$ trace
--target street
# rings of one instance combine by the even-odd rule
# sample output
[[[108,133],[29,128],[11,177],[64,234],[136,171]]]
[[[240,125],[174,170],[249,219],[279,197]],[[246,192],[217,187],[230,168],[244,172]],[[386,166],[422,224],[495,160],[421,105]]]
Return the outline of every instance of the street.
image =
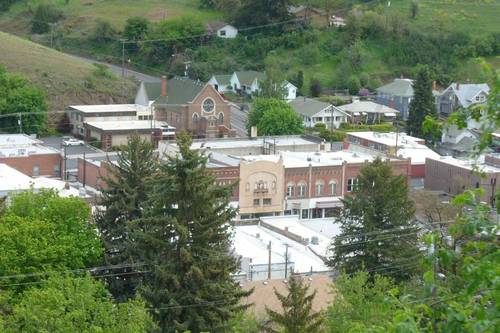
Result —
[[[91,146],[86,144],[78,146],[68,146],[64,147],[62,144],[62,137],[56,136],[47,137],[39,138],[43,143],[43,144],[59,151],[64,155],[64,148],[66,148],[67,170],[72,174],[77,168],[77,157],[83,157],[84,152],[87,155],[99,153],[100,154],[104,154],[104,152]]]
[[[236,131],[236,135],[239,137],[245,137],[247,136],[247,132],[245,124],[246,124],[247,118],[247,113],[246,111],[242,111],[238,108],[234,107],[231,107],[231,127]]]

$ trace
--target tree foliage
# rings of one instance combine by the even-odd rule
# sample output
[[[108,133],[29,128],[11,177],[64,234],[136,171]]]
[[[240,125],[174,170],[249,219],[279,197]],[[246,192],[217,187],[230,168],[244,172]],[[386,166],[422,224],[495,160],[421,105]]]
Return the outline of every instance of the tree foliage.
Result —
[[[283,295],[274,290],[274,292],[281,304],[283,312],[279,312],[265,308],[270,321],[271,326],[266,329],[270,332],[297,333],[316,333],[321,331],[324,317],[323,319],[322,313],[317,312],[313,312],[312,307],[313,301],[316,295],[316,291],[309,293],[309,288],[300,276],[292,276],[287,287],[288,291],[288,295]]]
[[[102,190],[100,205],[103,209],[97,212],[95,218],[105,250],[104,261],[106,265],[120,265],[133,264],[130,253],[127,249],[130,240],[127,231],[127,222],[143,217],[143,212],[149,199],[150,183],[157,169],[157,159],[152,144],[142,139],[136,134],[128,138],[128,145],[123,147],[118,153],[118,159],[115,163],[107,165],[108,175],[102,179],[107,184]],[[122,276],[112,276],[107,279],[109,289],[117,299],[126,299],[135,295],[139,277],[135,275],[124,275]],[[133,267],[110,269],[108,273],[125,273],[134,271]]]
[[[328,265],[350,274],[360,270],[392,277],[397,280],[407,279],[413,275],[419,260],[418,237],[418,228],[413,222],[415,210],[414,203],[408,198],[408,186],[406,177],[393,175],[391,165],[377,158],[373,162],[362,167],[357,179],[352,179],[349,185],[355,196],[349,196],[344,199],[344,208],[340,216],[341,234],[334,239],[332,246],[332,256]]]
[[[90,214],[90,209],[84,201],[78,198],[61,198],[53,191],[43,191],[39,193],[28,191],[17,194],[11,198],[11,204],[0,218],[0,272],[4,275],[23,275],[3,280],[3,284],[16,284],[13,289],[22,290],[30,285],[24,282],[38,281],[39,275],[30,276],[29,273],[42,273],[54,270],[77,269],[93,266],[98,263],[101,256],[102,250],[99,239],[93,227],[89,224]]]
[[[197,151],[189,150],[193,139],[187,134],[181,133],[176,140],[180,150],[179,156],[169,157],[160,164],[160,172],[155,176],[151,198],[153,205],[144,218],[133,221],[130,225],[131,237],[130,249],[137,260],[150,266],[150,272],[144,276],[140,293],[152,308],[152,313],[163,333],[190,330],[195,332],[208,331],[220,331],[227,328],[228,321],[243,308],[239,303],[241,296],[249,294],[242,291],[231,275],[239,269],[239,263],[236,257],[231,254],[230,229],[229,222],[235,215],[235,211],[228,206],[234,185],[219,186],[214,183],[215,178],[206,169],[207,158]]]
[[[32,32],[40,34],[50,32],[50,24],[55,23],[64,17],[63,12],[54,5],[41,3],[37,7],[33,16],[32,23]]]
[[[0,130],[9,133],[15,133],[19,132],[21,126],[24,133],[31,134],[35,133],[39,134],[44,132],[46,128],[47,110],[48,109],[43,92],[39,89],[32,86],[28,83],[27,79],[19,75],[7,73],[0,64],[0,115],[9,115],[0,119]],[[21,125],[20,127],[18,122],[20,118]]]
[[[418,70],[416,79],[413,85],[414,95],[409,108],[409,117],[407,123],[407,130],[409,134],[418,137],[423,137],[423,125],[424,121],[427,116],[434,118],[437,118],[437,112],[432,91],[432,83],[429,70],[426,66],[421,66]]]
[[[139,333],[150,331],[154,326],[152,321],[143,302],[134,300],[118,304],[113,303],[104,285],[87,275],[76,277],[60,275],[52,275],[39,286],[31,288],[23,293],[13,306],[12,313],[6,317],[3,332],[7,333],[22,332],[30,333],[47,332],[56,333],[79,332],[95,332],[120,333],[124,332]]]
[[[291,19],[288,8],[293,2],[289,0],[241,0],[241,4],[237,10],[234,22],[239,27],[252,27],[287,21]],[[273,30],[273,27],[269,27],[265,28]]]
[[[296,114],[288,103],[282,100],[266,98],[258,98],[253,102],[253,107],[248,116],[246,127],[249,132],[252,126],[257,126],[259,135],[274,135],[299,134],[303,132],[303,124],[301,118]]]

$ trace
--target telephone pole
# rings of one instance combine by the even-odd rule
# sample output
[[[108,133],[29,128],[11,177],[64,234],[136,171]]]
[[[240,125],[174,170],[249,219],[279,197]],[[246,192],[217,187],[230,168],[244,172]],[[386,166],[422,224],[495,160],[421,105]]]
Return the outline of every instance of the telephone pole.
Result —
[[[125,77],[125,43],[127,40],[122,38],[120,40],[122,44],[122,77]]]
[[[285,244],[285,249],[286,247],[285,254],[285,279],[287,278],[288,274],[288,249],[289,245],[287,244]]]

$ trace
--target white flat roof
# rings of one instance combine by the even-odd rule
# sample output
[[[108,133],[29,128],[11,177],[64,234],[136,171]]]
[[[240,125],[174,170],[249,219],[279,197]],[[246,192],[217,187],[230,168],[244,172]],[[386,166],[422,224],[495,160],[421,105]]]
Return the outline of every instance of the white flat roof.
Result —
[[[99,113],[104,112],[102,113],[111,112],[135,112],[145,107],[134,104],[106,104],[104,105],[74,105],[70,106],[71,109],[79,111],[85,113]]]
[[[257,161],[269,161],[276,162],[282,157],[285,168],[292,168],[314,166],[324,166],[341,165],[344,161],[348,163],[362,163],[366,161],[371,161],[382,154],[376,152],[345,150],[329,152],[291,152],[287,151],[272,155],[252,155],[242,156],[242,161],[246,161],[250,162]]]
[[[132,120],[128,121],[122,120],[124,121],[100,121],[86,122],[88,125],[103,131],[124,130],[136,130],[151,129],[151,123],[154,129],[159,129],[163,125],[167,125],[166,123],[157,121],[145,120]]]
[[[483,172],[492,173],[496,173],[500,172],[500,168],[489,164],[485,164],[484,159],[484,155],[482,155],[476,159],[458,159],[451,156],[443,156],[436,158],[429,158],[431,159],[445,163],[451,165],[463,168],[471,171],[475,169]]]
[[[307,145],[318,145],[319,143],[309,140],[299,136],[280,136],[275,138],[271,137],[260,137],[253,139],[240,139],[242,140],[229,139],[194,141],[191,147],[193,149],[221,149],[236,148],[240,147],[244,148],[249,147],[259,147],[263,146],[264,139],[268,142],[274,144],[279,147],[280,146]]]
[[[41,143],[41,141],[35,138],[29,136],[25,134],[0,134],[0,148],[4,148],[5,147],[10,148],[18,146],[23,146],[36,144]]]
[[[363,132],[348,132],[347,135],[356,137],[360,138],[392,147],[396,146],[396,136],[398,140],[398,147],[408,146],[412,147],[419,142],[425,141],[426,140],[411,136],[410,136],[405,133],[387,132],[376,132],[367,131]]]

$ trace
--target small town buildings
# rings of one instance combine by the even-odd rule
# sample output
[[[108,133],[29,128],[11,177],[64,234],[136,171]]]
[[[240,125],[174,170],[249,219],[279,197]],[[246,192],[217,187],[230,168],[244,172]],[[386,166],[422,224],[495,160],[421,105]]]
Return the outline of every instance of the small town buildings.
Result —
[[[85,141],[100,142],[101,149],[108,151],[115,147],[122,145],[126,145],[131,134],[133,133],[137,134],[144,140],[150,141],[156,146],[158,142],[163,139],[173,139],[175,136],[175,128],[170,127],[167,123],[153,120],[131,120],[127,121],[124,120],[115,122],[105,121],[97,121],[85,122],[84,126],[86,135],[85,136]]]
[[[382,152],[388,156],[395,156],[411,160],[411,169],[408,174],[413,178],[423,179],[425,177],[426,163],[426,158],[438,158],[441,156],[429,148],[425,144],[425,140],[407,135],[405,133],[387,132],[383,133],[375,132],[350,132],[346,135],[344,148],[364,147],[374,151]]]
[[[384,105],[397,110],[400,112],[400,116],[403,120],[407,120],[409,115],[409,107],[413,97],[414,93],[412,85],[414,80],[403,78],[399,78],[390,83],[380,87],[376,89],[377,95],[376,99],[377,103]]]
[[[69,184],[63,181],[51,178],[43,177],[38,177],[34,178],[27,175],[4,163],[0,163],[0,199],[3,199],[19,192],[30,190],[38,191],[44,189],[53,189],[61,196],[79,196],[80,194],[78,190],[69,186]]]
[[[299,97],[291,101],[290,100],[290,105],[297,114],[301,116],[305,127],[314,127],[317,123],[325,124],[326,127],[331,128],[338,128],[341,124],[349,121],[350,115],[338,107],[336,107],[328,103],[313,99],[304,97]]]
[[[62,158],[59,151],[53,148],[49,147],[43,145],[42,141],[33,138],[24,134],[0,134],[0,162],[9,166],[28,176],[33,177],[45,176],[50,177],[61,177],[61,168]]]
[[[440,115],[447,116],[461,108],[466,109],[473,105],[486,103],[490,89],[487,83],[479,84],[463,84],[456,81],[443,91],[438,100],[439,102],[438,108]]]
[[[71,134],[77,137],[84,138],[90,136],[85,130],[85,122],[102,122],[107,121],[115,123],[121,121],[148,120],[153,118],[152,110],[147,105],[131,104],[111,104],[107,105],[77,105],[69,106],[66,111],[70,122]]]
[[[225,22],[211,22],[207,24],[207,31],[209,35],[211,35],[215,33],[216,36],[220,38],[236,38],[238,33],[238,29],[235,27]]]
[[[219,92],[223,93],[231,90],[235,93],[250,95],[257,94],[260,90],[260,83],[266,79],[266,73],[250,70],[248,71],[237,71],[232,74],[229,79],[229,85],[227,81],[227,75],[213,75],[208,82],[211,85]],[[284,100],[291,100],[296,99],[297,89],[294,85],[287,81],[282,82],[285,92]]]
[[[154,107],[154,120],[166,122],[170,126],[175,128],[176,132],[185,130],[190,132],[195,137],[203,137],[210,138],[222,136],[234,136],[235,132],[231,128],[231,103],[223,98],[213,85],[195,81],[185,77],[174,77],[167,81],[166,77],[163,77],[161,82],[142,82],[135,99],[136,104]]]
[[[399,111],[393,108],[380,104],[370,101],[363,101],[357,100],[352,103],[344,105],[338,107],[338,109],[348,114],[351,123],[358,124],[377,124],[385,122],[393,122],[398,115]]]
[[[442,191],[452,195],[457,195],[469,189],[475,189],[482,188],[481,200],[490,204],[494,207],[496,203],[496,195],[498,191],[497,185],[500,185],[500,154],[486,154],[476,160],[470,159],[459,159],[449,156],[445,156],[437,158],[426,158],[425,189],[436,191]]]
[[[106,183],[104,179],[108,178],[110,176],[109,169],[114,162],[111,158],[107,158],[103,160],[93,159],[88,159],[78,158],[77,163],[77,181],[82,184],[83,187],[89,187],[94,189],[98,191],[106,187]]]

